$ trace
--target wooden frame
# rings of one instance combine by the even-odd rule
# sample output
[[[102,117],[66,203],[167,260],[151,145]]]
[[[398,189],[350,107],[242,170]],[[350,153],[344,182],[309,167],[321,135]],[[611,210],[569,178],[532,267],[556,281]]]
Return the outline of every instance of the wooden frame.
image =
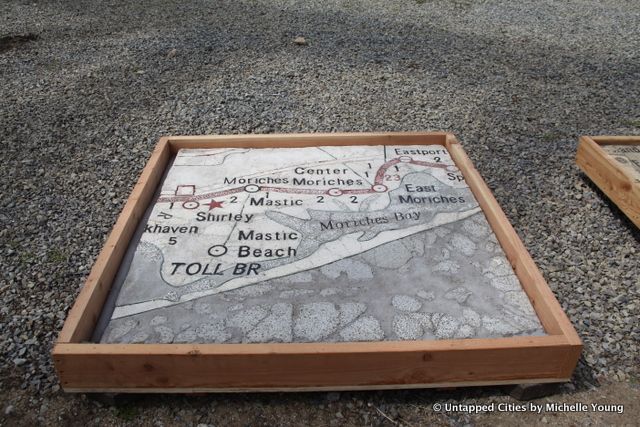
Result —
[[[343,133],[335,134],[245,135],[227,136],[177,136],[161,138],[151,156],[65,322],[53,351],[53,358],[63,389],[70,392],[110,391],[115,392],[166,392],[378,389],[553,382],[569,381],[582,349],[581,341],[535,264],[486,185],[453,135],[445,133]],[[130,239],[151,199],[171,156],[181,148],[244,147],[302,147],[318,145],[391,145],[436,144],[446,147],[476,197],[548,335],[504,338],[350,343],[228,344],[98,344],[88,342]]]
[[[580,137],[576,158],[576,162],[582,171],[619,207],[636,226],[640,228],[640,185],[625,168],[600,146],[605,145],[640,145],[640,136],[599,136],[595,137],[589,136]]]

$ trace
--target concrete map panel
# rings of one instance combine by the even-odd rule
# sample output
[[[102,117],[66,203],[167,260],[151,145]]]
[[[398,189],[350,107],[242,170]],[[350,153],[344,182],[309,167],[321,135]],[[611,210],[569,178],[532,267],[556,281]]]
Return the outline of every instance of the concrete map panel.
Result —
[[[636,145],[632,145],[602,145],[602,148],[617,161],[621,164],[624,169],[628,171],[628,172],[635,182],[640,183],[640,144]]]
[[[299,148],[245,149],[237,148],[180,150],[168,172],[114,299],[100,341],[110,343],[240,343],[409,340],[542,335],[544,331],[477,202],[444,146],[431,146],[342,146]]]

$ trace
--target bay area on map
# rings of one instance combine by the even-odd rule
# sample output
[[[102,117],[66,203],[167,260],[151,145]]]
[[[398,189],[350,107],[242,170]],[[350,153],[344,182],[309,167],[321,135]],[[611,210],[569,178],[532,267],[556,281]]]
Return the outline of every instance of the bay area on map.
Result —
[[[541,335],[545,332],[475,198],[445,147],[437,145],[409,146],[343,146],[248,149],[242,148],[182,149],[176,155],[134,241],[104,311],[95,339],[107,343],[241,343],[412,340]]]

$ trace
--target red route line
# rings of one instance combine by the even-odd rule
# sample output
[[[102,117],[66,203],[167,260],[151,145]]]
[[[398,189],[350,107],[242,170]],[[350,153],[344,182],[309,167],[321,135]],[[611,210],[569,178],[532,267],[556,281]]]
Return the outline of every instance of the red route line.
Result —
[[[393,159],[389,161],[388,161],[381,166],[378,170],[375,177],[375,184],[378,185],[383,184],[384,178],[384,176],[388,168],[400,162],[400,160],[398,159]]]
[[[155,203],[191,202],[211,198],[220,197],[245,191],[246,186],[215,192],[205,193],[193,196],[188,195],[168,197],[160,197]],[[451,165],[413,160],[404,162],[397,158],[388,161],[379,168],[375,176],[374,185],[384,185],[384,177],[386,172],[390,167],[400,163],[406,163],[429,167],[445,169]],[[262,186],[257,186],[260,191],[266,191],[283,193],[298,194],[322,195],[329,194],[329,190],[321,190]],[[339,189],[340,194],[364,194],[377,193],[371,187],[366,189],[347,189],[343,190]]]
[[[261,191],[274,192],[286,193],[299,194],[306,194],[317,195],[326,194],[326,190],[305,189],[293,188],[270,187],[266,186],[261,186],[260,189]]]
[[[340,190],[342,195],[343,194],[366,194],[375,193],[377,192],[372,189],[347,189],[343,190]],[[328,191],[327,193],[324,194],[328,194]]]
[[[183,202],[196,201],[214,197],[224,196],[241,192],[245,191],[245,187],[237,187],[231,189],[210,193],[205,193],[198,195],[192,196],[188,195],[168,197],[162,197],[158,198],[157,203],[161,203],[166,202],[170,203],[177,202]]]

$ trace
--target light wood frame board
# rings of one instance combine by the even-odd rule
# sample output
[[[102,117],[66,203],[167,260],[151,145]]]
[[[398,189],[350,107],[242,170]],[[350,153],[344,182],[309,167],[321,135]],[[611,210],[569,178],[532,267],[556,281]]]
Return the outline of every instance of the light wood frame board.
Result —
[[[582,347],[581,340],[489,189],[454,136],[449,133],[358,133],[204,136],[174,136],[161,138],[151,156],[66,320],[52,353],[63,390],[70,392],[163,392],[353,390],[560,382],[569,380],[578,360]],[[445,146],[476,198],[523,287],[547,335],[498,338],[374,342],[251,344],[102,344],[89,341],[117,271],[134,232],[153,196],[172,157],[182,148],[205,148],[238,147],[246,148],[372,145],[431,145]]]
[[[579,167],[626,215],[636,226],[640,228],[640,185],[624,167],[602,148],[603,145],[635,145],[640,147],[640,136],[582,136],[579,140],[576,158],[576,162]]]

